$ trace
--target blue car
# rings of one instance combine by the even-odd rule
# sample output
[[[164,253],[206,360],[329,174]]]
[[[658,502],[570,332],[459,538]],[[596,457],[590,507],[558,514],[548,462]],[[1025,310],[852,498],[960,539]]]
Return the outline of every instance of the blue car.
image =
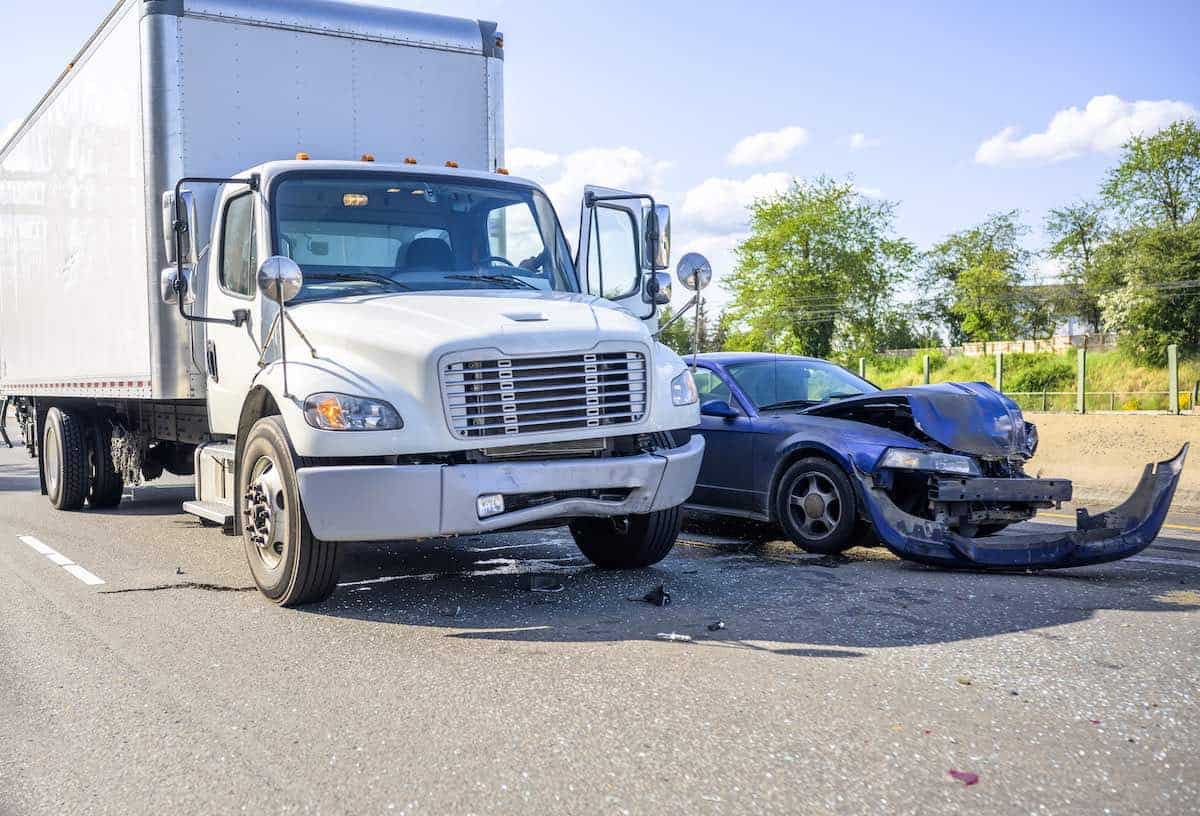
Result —
[[[840,366],[819,359],[754,353],[699,354],[694,374],[703,418],[698,430],[708,445],[690,509],[777,523],[795,544],[810,553],[835,554],[858,544],[880,542],[903,558],[940,566],[1010,569],[1073,567],[1115,560],[1137,554],[1154,540],[1165,520],[1181,474],[1187,446],[1174,459],[1147,468],[1129,501],[1098,516],[1079,509],[1075,531],[999,535],[1007,526],[1033,518],[1039,509],[1055,507],[1073,498],[1070,481],[1028,477],[1023,468],[1038,448],[1037,432],[1015,403],[985,383],[955,383],[882,390]]]

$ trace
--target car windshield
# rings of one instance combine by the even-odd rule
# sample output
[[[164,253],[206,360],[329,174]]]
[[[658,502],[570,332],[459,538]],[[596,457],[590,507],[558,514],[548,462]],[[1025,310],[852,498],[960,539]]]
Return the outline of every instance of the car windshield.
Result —
[[[545,194],[519,183],[410,175],[388,176],[376,173],[349,174],[296,174],[280,180],[273,194],[275,252],[295,260],[305,275],[298,301],[385,292],[468,290],[579,291],[578,279],[556,216]]]
[[[801,407],[878,391],[877,387],[836,365],[820,361],[782,358],[776,360],[761,360],[732,364],[727,367],[734,380],[756,407],[762,409]]]

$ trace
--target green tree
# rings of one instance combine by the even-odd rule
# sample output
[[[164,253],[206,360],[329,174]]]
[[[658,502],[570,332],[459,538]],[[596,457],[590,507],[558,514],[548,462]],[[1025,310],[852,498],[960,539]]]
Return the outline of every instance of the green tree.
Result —
[[[951,235],[926,253],[922,283],[926,314],[942,323],[948,329],[950,344],[958,345],[964,342],[1009,339],[1044,328],[1046,321],[1039,293],[1026,287],[1031,253],[1020,244],[1028,229],[1019,221],[1019,211],[1014,211],[990,215],[983,223]]]
[[[1149,137],[1135,136],[1124,144],[1120,163],[1109,172],[1102,189],[1104,200],[1132,223],[1143,225],[1167,225],[1175,229],[1195,218],[1200,205],[1200,127],[1192,120],[1180,120]]]
[[[853,182],[820,177],[810,181],[796,180],[787,192],[756,201],[751,208],[751,236],[736,249],[736,266],[726,285],[732,296],[728,318],[739,330],[728,334],[729,349],[746,348],[827,357],[835,352],[874,351],[879,347],[879,318],[889,307],[895,285],[905,278],[916,253],[911,243],[894,234],[894,203],[870,201],[856,192]]]
[[[659,341],[670,348],[681,356],[692,353],[692,336],[690,322],[686,317],[681,317],[659,334]],[[670,305],[661,308],[659,325],[664,326],[672,319],[675,313]]]
[[[1097,263],[1097,253],[1106,236],[1106,223],[1104,209],[1098,204],[1087,200],[1050,211],[1045,220],[1045,230],[1052,242],[1046,250],[1046,255],[1063,266],[1062,287],[1054,301],[1054,309],[1058,317],[1080,317],[1094,329],[1100,329],[1102,318],[1099,297],[1112,283],[1104,273],[1105,267]]]

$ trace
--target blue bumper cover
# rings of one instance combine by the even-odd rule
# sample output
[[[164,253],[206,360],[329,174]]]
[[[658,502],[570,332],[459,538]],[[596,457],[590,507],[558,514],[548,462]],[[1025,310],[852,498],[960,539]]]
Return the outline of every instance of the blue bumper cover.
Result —
[[[868,514],[880,538],[889,549],[901,558],[935,566],[993,570],[1048,569],[1085,566],[1120,560],[1138,554],[1153,542],[1163,526],[1180,478],[1189,447],[1185,445],[1178,455],[1170,460],[1147,466],[1136,489],[1129,499],[1114,509],[1094,516],[1085,509],[1077,509],[1076,530],[1067,532],[1001,535],[978,538],[964,537],[937,522],[913,516],[898,508],[881,488],[877,487],[869,474],[859,473]]]

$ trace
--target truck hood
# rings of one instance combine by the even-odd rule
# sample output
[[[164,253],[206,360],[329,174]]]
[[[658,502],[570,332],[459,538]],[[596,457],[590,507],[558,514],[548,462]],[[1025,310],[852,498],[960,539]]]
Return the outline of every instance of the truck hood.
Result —
[[[810,415],[839,418],[887,428],[918,439],[928,439],[950,451],[968,454],[990,459],[1030,458],[1036,449],[1036,431],[1026,423],[1019,406],[986,383],[952,383],[891,389],[819,405],[804,411]]]
[[[569,293],[517,293],[499,292],[404,293],[375,296],[365,295],[296,304],[289,309],[300,328],[324,354],[322,342],[345,348],[376,348],[416,355],[427,355],[468,348],[493,347],[509,355],[588,350],[601,339],[650,344],[650,333],[640,319],[613,303],[592,296]]]

